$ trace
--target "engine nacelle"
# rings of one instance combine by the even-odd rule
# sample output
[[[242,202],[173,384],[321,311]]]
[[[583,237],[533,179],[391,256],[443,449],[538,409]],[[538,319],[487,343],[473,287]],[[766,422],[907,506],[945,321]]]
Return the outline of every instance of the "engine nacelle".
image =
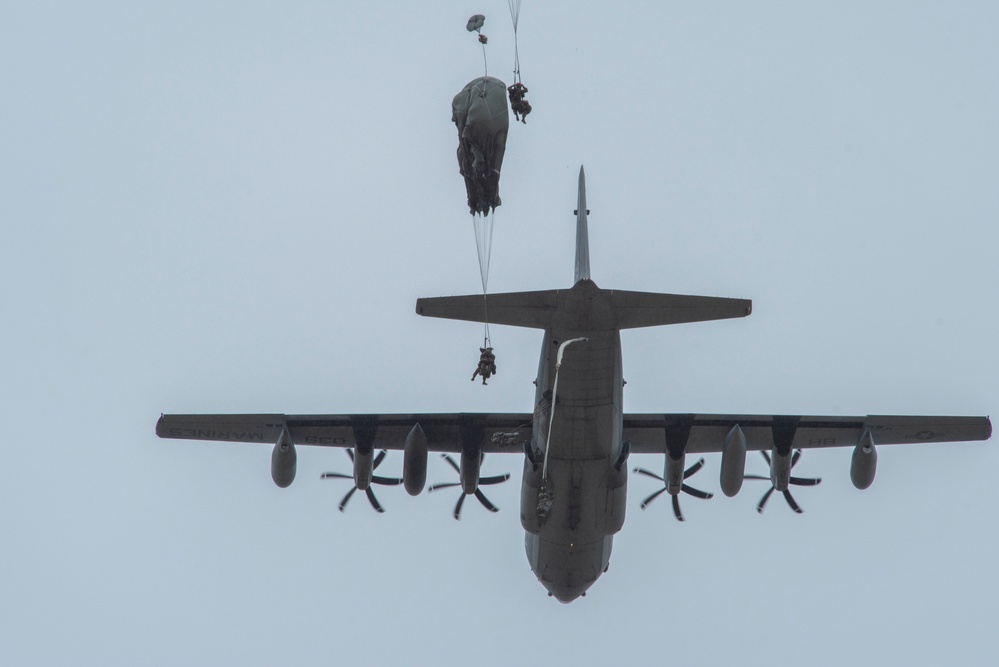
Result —
[[[792,454],[790,451],[785,455],[781,455],[775,448],[771,452],[770,478],[775,490],[779,492],[785,491],[789,488],[792,464]]]
[[[667,453],[665,464],[664,475],[667,491],[671,495],[678,495],[682,488],[684,482],[685,462],[685,454],[681,454],[679,459],[674,460],[671,455]]]
[[[353,453],[353,475],[356,488],[361,491],[367,490],[370,486],[373,473],[373,459],[374,449],[371,443],[365,446],[358,444]]]
[[[877,455],[872,436],[870,430],[865,430],[860,442],[853,451],[851,466],[851,481],[856,488],[862,490],[869,488],[873,482],[875,476],[877,463]]]
[[[477,489],[480,475],[480,469],[482,456],[478,450],[470,451],[463,449],[460,458],[460,475],[461,487],[464,493],[469,494],[474,494]]]
[[[743,483],[747,447],[745,435],[739,425],[735,425],[726,436],[723,447],[720,476],[720,485],[726,496],[733,497],[739,492]]]
[[[406,491],[412,496],[420,495],[425,485],[427,474],[428,448],[426,436],[420,425],[416,424],[406,437],[404,448],[403,481]]]
[[[297,468],[297,452],[287,429],[283,429],[272,452],[271,467],[272,480],[279,488],[285,488],[291,485],[295,479]]]

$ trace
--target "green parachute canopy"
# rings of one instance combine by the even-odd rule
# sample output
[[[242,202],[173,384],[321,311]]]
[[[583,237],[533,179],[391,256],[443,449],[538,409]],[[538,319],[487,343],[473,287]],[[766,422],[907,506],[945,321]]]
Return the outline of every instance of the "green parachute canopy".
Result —
[[[465,180],[470,213],[486,215],[501,204],[499,193],[499,181],[509,124],[506,88],[505,83],[493,77],[484,76],[472,80],[454,98],[452,104],[452,120],[457,126],[459,141],[457,152],[459,171]]]

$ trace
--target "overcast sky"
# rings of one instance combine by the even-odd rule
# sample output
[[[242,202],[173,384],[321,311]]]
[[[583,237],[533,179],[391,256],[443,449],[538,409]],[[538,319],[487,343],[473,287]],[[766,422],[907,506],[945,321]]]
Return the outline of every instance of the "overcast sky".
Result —
[[[861,493],[849,483],[850,449],[805,453],[795,474],[824,477],[821,486],[795,491],[802,517],[775,496],[762,517],[753,510],[765,483],[749,481],[734,500],[718,493],[718,456],[690,482],[717,495],[709,501],[681,498],[687,522],[678,524],[665,499],[639,510],[654,481],[632,475],[628,521],[616,540],[610,568],[585,597],[565,607],[550,599],[528,568],[518,516],[520,459],[487,457],[482,474],[515,473],[507,484],[487,489],[500,514],[468,502],[460,522],[452,520],[453,493],[410,498],[399,488],[378,490],[385,516],[357,496],[343,515],[335,507],[350,483],[319,474],[351,469],[342,451],[299,448],[298,481],[283,491],[269,480],[269,446],[157,440],[153,428],[160,412],[530,412],[541,333],[493,326],[499,373],[487,388],[469,381],[483,333],[480,325],[418,318],[415,299],[480,290],[472,227],[456,160],[450,99],[483,69],[482,49],[464,27],[469,14],[486,14],[488,73],[512,82],[513,32],[506,1],[448,2],[45,2],[8,4],[0,23],[0,359],[4,449],[0,472],[0,662],[19,665],[422,664],[660,663],[983,664],[999,650],[995,621],[999,449],[995,442],[882,448],[874,487]],[[586,164],[593,280],[601,287],[752,298],[750,319],[628,332],[623,336],[627,411],[789,414],[998,414],[999,243],[999,10],[993,2],[718,3],[650,2],[591,4],[523,1],[519,34],[521,70],[535,112],[509,130],[489,285],[494,292],[570,286],[577,172]],[[430,460],[430,483],[454,477],[442,460]],[[394,455],[378,471],[399,475],[402,456]],[[749,472],[766,472],[762,458],[750,456]],[[661,456],[631,461],[660,470]]]

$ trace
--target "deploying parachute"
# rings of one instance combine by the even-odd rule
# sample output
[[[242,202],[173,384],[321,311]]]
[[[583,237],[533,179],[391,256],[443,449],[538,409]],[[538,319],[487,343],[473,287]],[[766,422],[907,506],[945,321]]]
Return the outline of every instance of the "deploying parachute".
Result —
[[[513,21],[515,38],[515,84],[508,89],[503,81],[489,76],[486,58],[486,46],[488,39],[481,32],[486,18],[480,14],[471,15],[466,26],[467,31],[477,33],[483,51],[484,75],[472,80],[452,99],[452,120],[457,127],[459,142],[457,153],[459,171],[465,182],[468,206],[473,219],[483,292],[485,331],[479,364],[471,379],[481,375],[483,384],[496,372],[495,357],[490,339],[487,311],[488,280],[491,251],[494,209],[501,205],[499,182],[509,126],[508,95],[517,119],[522,121],[532,109],[524,97],[528,89],[520,82],[519,59],[516,48],[516,35],[520,0],[510,0],[511,17]]]
[[[485,16],[481,14],[475,14],[469,18],[467,23],[466,28],[469,32],[475,31],[480,32],[485,20]]]
[[[484,76],[472,80],[454,98],[452,104],[452,119],[458,128],[459,142],[457,153],[459,170],[465,182],[470,213],[486,215],[502,203],[498,194],[499,180],[509,126],[509,116],[505,83],[496,78]]]
[[[465,181],[469,209],[473,219],[485,307],[491,251],[494,209],[502,204],[499,195],[499,181],[509,124],[505,84],[496,78],[485,76],[470,81],[454,99],[452,105],[452,119],[458,128],[459,142],[457,153],[459,170]],[[483,347],[491,351],[488,322],[486,323]],[[482,373],[484,382],[490,373]]]

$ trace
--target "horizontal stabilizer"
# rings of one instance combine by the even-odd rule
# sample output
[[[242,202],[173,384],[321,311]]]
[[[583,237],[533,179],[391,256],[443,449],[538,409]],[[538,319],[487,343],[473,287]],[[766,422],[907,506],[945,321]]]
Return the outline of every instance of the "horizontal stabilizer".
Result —
[[[545,329],[551,326],[558,307],[558,290],[519,292],[493,294],[486,296],[480,295],[422,298],[417,300],[416,311],[420,315],[438,318]]]
[[[750,300],[599,289],[591,280],[581,280],[571,289],[490,294],[486,297],[479,295],[424,298],[417,301],[416,312],[422,316],[544,329],[552,328],[602,330],[635,328],[743,317],[750,314],[753,305]]]
[[[613,290],[610,294],[610,301],[619,329],[625,329],[695,322],[745,317],[752,313],[752,300],[714,297],[681,295]]]

